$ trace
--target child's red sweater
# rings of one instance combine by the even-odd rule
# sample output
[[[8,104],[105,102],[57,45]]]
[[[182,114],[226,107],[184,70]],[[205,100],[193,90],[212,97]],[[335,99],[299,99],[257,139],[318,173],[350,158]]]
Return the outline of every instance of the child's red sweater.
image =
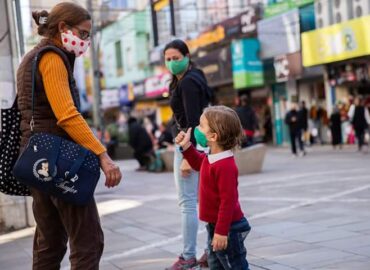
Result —
[[[233,155],[232,151],[226,151],[216,154],[207,156],[206,154],[198,152],[192,145],[187,150],[183,151],[183,155],[193,169],[200,172],[199,197],[199,219],[205,222],[216,224],[215,229],[215,233],[222,235],[228,235],[229,229],[232,222],[238,221],[244,216],[239,203],[238,196],[238,170]]]

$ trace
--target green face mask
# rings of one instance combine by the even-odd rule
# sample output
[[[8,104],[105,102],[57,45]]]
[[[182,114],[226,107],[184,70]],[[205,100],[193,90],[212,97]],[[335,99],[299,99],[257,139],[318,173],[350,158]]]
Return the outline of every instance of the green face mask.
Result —
[[[189,58],[184,56],[182,60],[179,60],[165,61],[165,64],[167,68],[173,75],[177,75],[182,73],[187,69],[189,62]]]
[[[208,139],[207,141],[206,135],[202,132],[200,131],[198,127],[197,126],[194,130],[194,133],[195,139],[197,143],[198,144],[203,147],[207,147]]]

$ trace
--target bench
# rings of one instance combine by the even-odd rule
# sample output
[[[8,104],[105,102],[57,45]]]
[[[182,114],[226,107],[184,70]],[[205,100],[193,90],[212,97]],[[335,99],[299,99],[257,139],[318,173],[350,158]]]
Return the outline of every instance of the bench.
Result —
[[[267,149],[266,145],[262,144],[257,144],[252,146],[238,150],[235,153],[235,157],[236,163],[238,167],[239,173],[239,175],[243,175],[257,173],[261,172],[263,165],[263,164]]]

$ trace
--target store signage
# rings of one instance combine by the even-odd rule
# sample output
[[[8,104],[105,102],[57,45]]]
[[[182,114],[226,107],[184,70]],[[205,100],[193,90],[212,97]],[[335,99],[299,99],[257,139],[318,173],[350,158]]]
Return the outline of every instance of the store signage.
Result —
[[[368,32],[370,28],[370,16],[363,17],[317,30],[308,32],[302,34],[302,38],[303,66],[310,66],[334,62],[367,55],[370,55],[370,36]]]
[[[260,48],[259,43],[257,39],[242,39],[240,40],[234,40],[231,45],[232,57],[232,61],[233,81],[235,89],[240,89],[249,87],[260,86],[264,84],[263,75],[263,70],[262,63],[258,57],[258,53]]]
[[[261,46],[261,58],[264,59],[271,58],[279,55],[293,53],[301,50],[300,41],[300,27],[299,14],[298,9],[294,9],[284,14],[257,22],[257,26],[258,36]]]
[[[276,81],[279,82],[287,81],[289,77],[289,63],[286,55],[281,55],[283,56],[279,56],[275,57],[274,62],[275,73]]]
[[[117,89],[107,89],[101,91],[101,108],[103,109],[107,109],[112,108],[119,107],[120,103],[120,99],[119,90]]]
[[[302,64],[301,57],[301,52],[296,52],[296,53],[284,55],[277,56],[263,61],[264,75],[265,83],[269,84],[273,84],[277,82],[285,82],[291,79],[294,79],[298,77],[304,77]],[[311,74],[307,74],[308,77]]]
[[[154,1],[153,6],[154,4],[154,9],[155,11],[159,11],[161,10],[169,5],[169,0],[157,0],[159,1]]]
[[[148,97],[156,97],[161,96],[164,94],[168,94],[169,90],[169,86],[172,76],[170,73],[164,73],[159,75],[151,77],[145,80],[145,96]]]
[[[245,37],[251,37],[256,35],[257,27],[257,21],[259,17],[260,10],[255,7],[248,6],[245,11],[238,15],[232,18],[226,20],[220,23],[225,29],[225,34],[226,38]]]
[[[196,64],[204,73],[207,79],[208,83],[211,87],[218,86],[224,84],[231,83],[232,81],[231,51],[228,46],[226,46],[213,50],[209,52],[205,51],[200,51],[194,56],[193,60]]]
[[[223,26],[219,25],[216,28],[210,31],[206,32],[202,34],[197,38],[192,40],[187,40],[187,44],[190,50],[193,51],[200,47],[204,47],[211,44],[220,42],[221,41],[225,38],[225,30]]]
[[[210,30],[206,32],[201,34],[195,39],[186,41],[190,50],[194,51],[199,48],[205,47],[212,44],[220,42],[224,40],[230,40],[234,38],[251,37],[256,35],[257,29],[257,22],[260,17],[260,10],[255,7],[250,6],[240,14],[236,16],[223,21],[218,24],[214,25]]]
[[[287,81],[290,79],[294,79],[301,76],[303,71],[302,63],[301,58],[301,54],[300,52],[296,52],[296,53],[285,55],[278,56],[274,58],[274,62],[275,76],[276,82],[282,82]]]
[[[130,91],[132,87],[129,86],[131,85],[122,85],[119,89],[119,102],[121,107],[130,105],[132,100],[131,96]]]
[[[282,1],[268,5],[264,10],[264,18],[266,18],[274,16],[285,12],[291,9],[310,4],[314,2],[314,0],[284,0],[286,1]]]
[[[144,81],[142,82],[137,82],[133,84],[133,91],[134,97],[140,97],[145,95],[145,85]]]

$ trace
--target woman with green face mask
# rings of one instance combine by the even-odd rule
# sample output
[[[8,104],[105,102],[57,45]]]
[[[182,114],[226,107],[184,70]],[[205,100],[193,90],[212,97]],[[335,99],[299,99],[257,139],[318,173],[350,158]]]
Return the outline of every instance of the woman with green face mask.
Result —
[[[173,112],[173,122],[172,132],[174,138],[181,130],[185,130],[190,127],[194,128],[199,125],[199,120],[204,108],[209,104],[210,100],[206,78],[201,70],[195,68],[191,60],[189,50],[186,44],[181,40],[175,40],[167,44],[164,50],[165,65],[169,71],[173,76],[170,86],[170,105]],[[193,267],[200,263],[196,259],[196,243],[198,227],[197,200],[198,202],[198,173],[192,169],[188,163],[183,157],[179,147],[176,147],[174,158],[174,176],[175,182],[178,192],[182,222],[183,250],[179,257],[168,270],[188,269]],[[196,145],[194,134],[192,134],[191,140],[195,147]],[[203,149],[200,145],[197,149]],[[202,256],[203,260],[206,257]]]

